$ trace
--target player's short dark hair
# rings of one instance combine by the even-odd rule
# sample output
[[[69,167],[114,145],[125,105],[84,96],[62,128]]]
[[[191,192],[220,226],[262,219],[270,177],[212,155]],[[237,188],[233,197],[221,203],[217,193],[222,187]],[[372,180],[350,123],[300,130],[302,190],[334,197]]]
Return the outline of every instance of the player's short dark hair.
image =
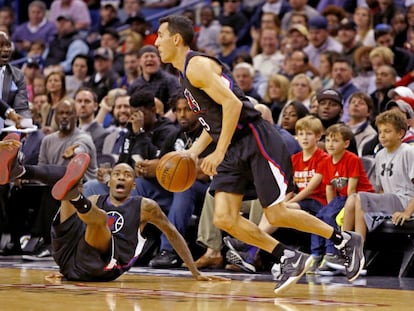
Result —
[[[160,25],[164,23],[168,23],[168,30],[171,35],[180,34],[183,39],[185,45],[190,46],[193,42],[194,35],[193,24],[191,20],[188,17],[180,15],[171,15],[164,17],[159,20]]]

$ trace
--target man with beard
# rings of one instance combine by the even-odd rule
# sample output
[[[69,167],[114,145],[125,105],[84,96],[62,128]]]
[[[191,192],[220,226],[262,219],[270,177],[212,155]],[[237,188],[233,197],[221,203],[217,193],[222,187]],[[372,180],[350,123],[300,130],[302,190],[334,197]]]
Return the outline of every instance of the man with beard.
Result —
[[[337,90],[333,89],[327,89],[320,91],[317,95],[318,106],[317,110],[316,115],[321,121],[324,129],[323,134],[320,140],[320,147],[325,150],[325,130],[331,126],[338,123],[343,123],[340,121],[343,111],[343,100],[341,94]],[[358,154],[357,149],[356,142],[354,137],[350,138],[350,143],[347,149],[353,153]]]
[[[74,97],[75,101],[76,113],[78,117],[78,127],[84,131],[89,133],[95,145],[98,159],[101,154],[105,137],[110,133],[99,123],[95,119],[95,114],[98,109],[97,95],[92,89],[85,87],[80,87],[76,92]]]
[[[188,190],[181,192],[172,193],[172,202],[168,210],[168,220],[176,227],[180,234],[184,236],[192,215],[195,210],[200,211],[202,207],[207,189],[210,183],[210,178],[206,175],[198,168],[197,178],[193,185]],[[188,105],[184,94],[181,92],[171,100],[171,106],[176,116],[177,122],[180,126],[180,132],[174,133],[166,140],[161,155],[171,151],[179,151],[189,149],[197,140],[202,131],[202,127],[195,115]],[[160,252],[149,262],[149,266],[157,268],[167,268],[180,266],[182,262],[177,253],[174,252],[173,247],[167,238],[165,234],[161,234],[161,239]],[[211,146],[200,156],[205,156],[213,150]]]
[[[38,164],[39,166],[54,165],[67,166],[69,162],[76,154],[83,153],[88,153],[91,159],[84,177],[87,180],[96,178],[97,159],[95,146],[90,135],[76,127],[77,116],[76,115],[75,102],[70,99],[64,99],[57,105],[55,115],[55,120],[58,127],[58,131],[44,137],[41,144]],[[50,242],[51,244],[50,233],[51,223],[59,207],[60,203],[51,196],[50,191],[43,192],[39,209],[36,219],[31,229],[32,238],[41,237],[44,244],[33,255],[24,255],[23,259],[36,261],[41,260],[50,259],[51,253]],[[22,175],[20,179],[30,179],[30,176]]]

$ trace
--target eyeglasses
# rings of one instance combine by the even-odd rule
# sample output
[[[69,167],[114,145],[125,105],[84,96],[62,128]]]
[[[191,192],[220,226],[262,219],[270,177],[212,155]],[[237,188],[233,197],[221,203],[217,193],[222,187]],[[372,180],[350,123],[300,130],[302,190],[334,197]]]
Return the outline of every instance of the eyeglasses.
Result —
[[[222,2],[227,2],[236,3],[240,1],[241,0],[225,0]]]

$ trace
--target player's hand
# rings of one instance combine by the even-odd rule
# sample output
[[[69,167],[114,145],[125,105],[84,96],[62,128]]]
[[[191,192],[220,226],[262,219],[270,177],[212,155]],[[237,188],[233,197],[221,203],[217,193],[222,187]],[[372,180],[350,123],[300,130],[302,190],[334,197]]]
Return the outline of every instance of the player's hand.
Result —
[[[139,133],[141,128],[144,128],[144,115],[142,111],[138,110],[138,111],[133,112],[130,117],[129,122],[131,123],[133,132],[136,134]]]
[[[112,168],[109,168],[99,167],[97,173],[97,180],[102,183],[107,183],[107,179],[106,181],[107,176],[111,174]]]
[[[8,118],[9,119],[15,123],[15,127],[17,128],[21,128],[21,127],[20,123],[23,118],[22,116],[14,111],[13,111],[9,113]]]
[[[231,281],[231,279],[223,277],[212,275],[209,276],[209,275],[200,274],[195,277],[197,281]]]
[[[108,112],[111,112],[113,108],[113,105],[110,104],[112,104],[109,99],[108,96],[105,96],[101,101],[99,104],[99,106],[102,110],[103,109]]]
[[[215,150],[215,151],[206,157],[204,159],[201,164],[201,168],[204,173],[209,176],[213,176],[217,174],[217,168],[219,164],[223,161],[224,157],[224,153],[218,152],[220,151]]]
[[[142,159],[144,160],[139,160],[135,162],[135,174],[139,177],[155,177],[156,168],[159,161],[159,159],[152,159],[150,160],[146,159]]]
[[[70,146],[64,151],[63,158],[66,159],[71,159],[76,155],[75,150],[75,149],[79,147],[79,144],[75,144]]]

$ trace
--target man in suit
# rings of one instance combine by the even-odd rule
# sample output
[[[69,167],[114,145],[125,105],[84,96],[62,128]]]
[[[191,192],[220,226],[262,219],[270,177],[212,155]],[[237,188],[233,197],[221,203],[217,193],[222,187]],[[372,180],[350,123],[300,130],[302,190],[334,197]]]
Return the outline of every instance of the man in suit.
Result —
[[[17,68],[9,64],[12,52],[12,43],[10,37],[4,32],[0,32],[0,117],[3,119],[8,119],[16,123],[16,127],[20,127],[20,122],[22,118],[31,118],[31,114],[29,110],[27,92],[23,72]],[[3,120],[0,120],[0,128],[3,128]]]
[[[28,104],[28,100],[26,86],[23,72],[17,68],[9,64],[12,54],[12,42],[9,36],[4,32],[0,31],[0,132],[4,125],[4,120],[7,119],[15,123],[17,128],[21,127],[20,121],[24,118],[31,118],[31,115]],[[1,216],[6,214],[5,210],[9,192],[9,185],[0,185],[0,228],[3,228],[7,221],[8,220]],[[1,242],[0,248],[4,248],[5,244]],[[1,239],[2,232],[0,232],[0,237]]]
[[[98,109],[97,95],[92,89],[85,87],[80,87],[76,92],[74,97],[76,110],[76,113],[78,117],[79,128],[86,132],[90,134],[95,145],[98,158],[102,154],[102,150],[105,138],[108,134],[108,131],[99,123],[95,121],[95,114]]]

